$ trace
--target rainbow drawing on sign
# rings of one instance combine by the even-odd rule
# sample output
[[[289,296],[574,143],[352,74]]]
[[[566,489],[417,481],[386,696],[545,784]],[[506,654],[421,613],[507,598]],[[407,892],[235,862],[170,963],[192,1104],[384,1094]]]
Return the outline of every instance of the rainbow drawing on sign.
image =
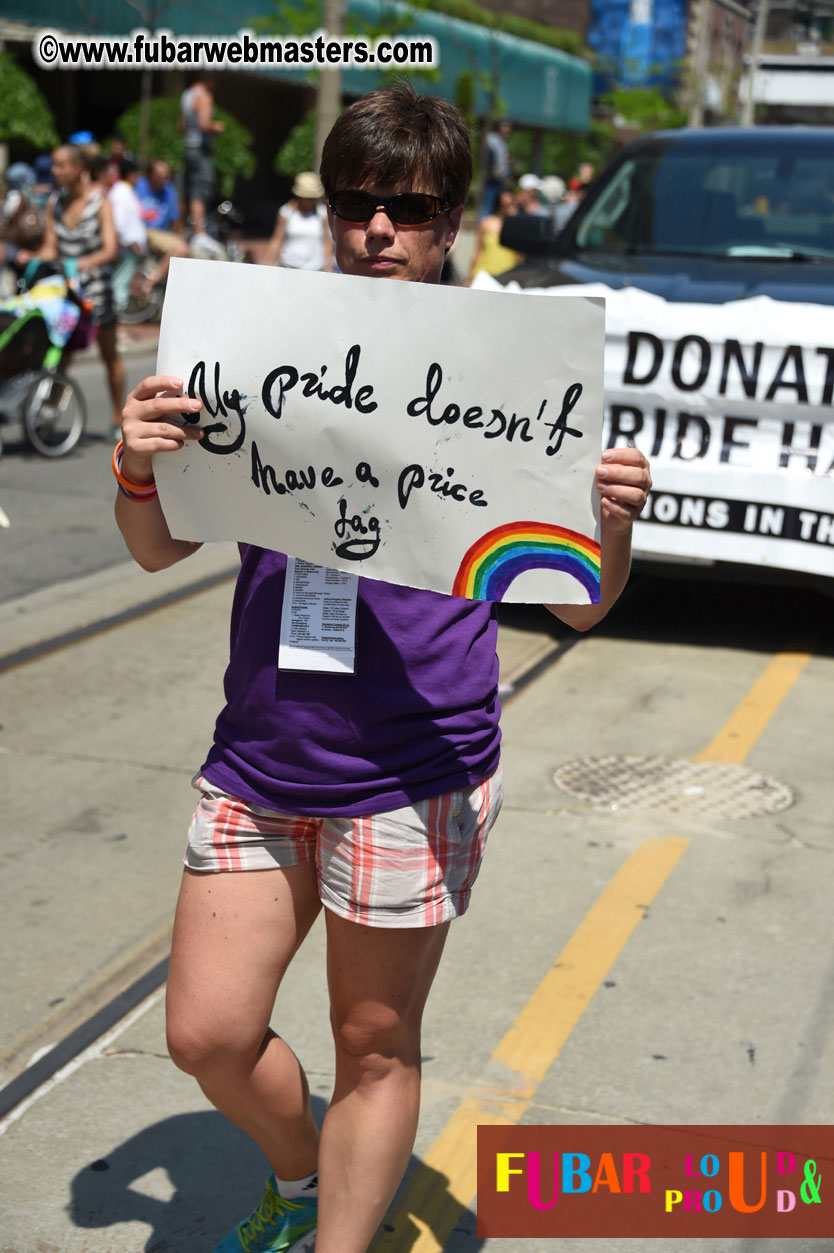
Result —
[[[569,573],[587,590],[590,604],[598,604],[600,596],[600,545],[591,538],[564,527],[538,522],[520,521],[502,525],[487,533],[473,544],[464,557],[454,581],[452,594],[472,599],[500,601],[514,579],[523,573],[535,569],[550,569]]]

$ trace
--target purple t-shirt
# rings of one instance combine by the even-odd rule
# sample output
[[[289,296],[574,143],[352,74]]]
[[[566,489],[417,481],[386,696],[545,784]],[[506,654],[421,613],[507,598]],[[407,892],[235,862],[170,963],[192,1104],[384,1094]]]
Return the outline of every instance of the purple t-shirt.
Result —
[[[237,584],[231,620],[231,657],[225,678],[226,705],[217,720],[214,743],[202,771],[212,783],[250,802],[287,813],[352,816],[388,810],[477,783],[493,773],[499,760],[497,621],[492,604],[360,578],[357,602],[356,669],[353,675],[278,670],[278,648],[286,565],[285,555],[241,544],[242,567]]]

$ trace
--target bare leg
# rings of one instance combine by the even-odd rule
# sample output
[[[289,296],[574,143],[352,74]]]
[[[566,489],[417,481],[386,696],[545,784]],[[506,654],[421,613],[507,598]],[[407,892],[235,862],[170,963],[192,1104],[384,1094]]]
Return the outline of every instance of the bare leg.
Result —
[[[112,408],[111,413],[111,427],[118,429],[121,425],[121,413],[125,399],[126,373],[124,364],[118,352],[116,336],[116,325],[99,328],[98,339],[99,351],[106,370]]]
[[[290,869],[206,874],[185,870],[177,909],[168,986],[168,1041],[174,1063],[195,1076],[208,1099],[258,1144],[280,1178],[298,1179],[316,1170],[318,1132],[311,1116],[307,1080],[294,1052],[268,1026],[280,980],[320,910],[314,863],[307,863]]]
[[[190,255],[190,251],[184,240],[180,240],[168,251],[161,253],[158,259],[158,263],[152,273],[144,279],[145,289],[149,293],[155,285],[167,280],[168,273],[172,257],[186,257]]]
[[[332,1101],[323,1125],[319,1151],[319,1222],[316,1241],[316,1253],[364,1253],[389,1204],[408,1164],[417,1126],[420,1085],[420,1033],[422,1014],[448,932],[448,924],[430,928],[381,929],[348,922],[327,909],[328,963],[332,1023],[336,1048],[336,1076]]]
[[[200,199],[191,199],[189,202],[189,215],[192,225],[192,234],[200,234],[205,232],[206,224],[205,205]]]

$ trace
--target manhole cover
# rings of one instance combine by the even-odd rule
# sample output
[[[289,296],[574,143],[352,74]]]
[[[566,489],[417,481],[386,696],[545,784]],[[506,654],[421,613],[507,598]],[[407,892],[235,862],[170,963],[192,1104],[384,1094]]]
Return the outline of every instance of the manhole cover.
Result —
[[[566,762],[554,772],[554,782],[568,794],[595,807],[612,810],[661,809],[668,814],[692,817],[742,818],[781,812],[791,806],[796,798],[794,791],[783,783],[736,764],[698,762],[672,757],[617,756],[586,758]]]

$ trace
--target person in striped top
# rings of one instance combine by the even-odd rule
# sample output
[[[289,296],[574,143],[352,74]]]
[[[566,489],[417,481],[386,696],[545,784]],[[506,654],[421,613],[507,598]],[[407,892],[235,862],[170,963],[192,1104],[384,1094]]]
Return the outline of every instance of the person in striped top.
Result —
[[[99,351],[106,370],[111,401],[111,428],[119,435],[126,380],[125,368],[118,352],[116,333],[116,314],[112,284],[112,270],[118,254],[118,243],[111,207],[102,191],[92,183],[82,151],[74,145],[64,144],[55,149],[52,155],[52,170],[57,190],[48,203],[44,241],[36,256],[45,261],[59,260],[68,271],[76,270],[84,295],[94,303],[93,319],[98,328]]]

